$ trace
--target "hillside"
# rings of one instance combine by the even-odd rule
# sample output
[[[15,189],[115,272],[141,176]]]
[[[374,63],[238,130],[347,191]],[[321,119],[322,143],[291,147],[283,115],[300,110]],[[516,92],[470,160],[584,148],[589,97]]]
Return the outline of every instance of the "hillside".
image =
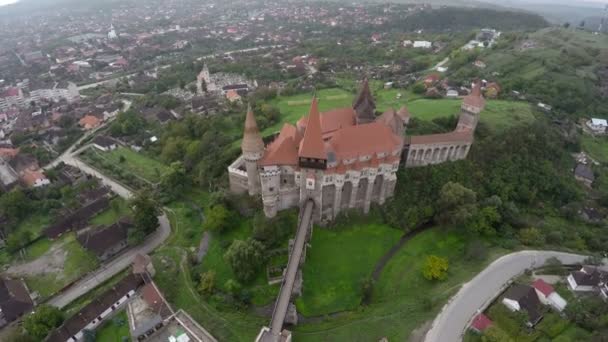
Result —
[[[529,99],[550,104],[558,111],[579,116],[588,116],[592,115],[608,117],[608,110],[605,105],[608,83],[608,35],[596,35],[580,30],[560,28],[546,28],[530,34],[506,33],[495,47],[486,51],[468,53],[458,52],[452,60],[450,77],[455,80],[462,80],[472,77],[479,77],[498,81],[503,88],[503,96],[514,90],[524,93]],[[481,60],[488,66],[484,69],[471,68],[470,63],[477,59]]]
[[[442,8],[422,11],[406,18],[394,27],[406,31],[424,30],[435,31],[465,31],[487,27],[503,30],[530,30],[542,28],[548,26],[548,22],[539,15],[516,11],[505,11],[483,8],[471,8],[443,7]]]

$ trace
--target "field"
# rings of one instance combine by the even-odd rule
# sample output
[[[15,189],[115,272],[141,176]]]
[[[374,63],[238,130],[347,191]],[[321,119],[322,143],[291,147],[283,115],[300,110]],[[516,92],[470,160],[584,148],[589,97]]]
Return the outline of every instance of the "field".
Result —
[[[137,188],[144,186],[146,184],[155,184],[160,182],[161,176],[169,169],[166,165],[156,160],[124,147],[120,147],[115,150],[106,152],[101,151],[93,147],[89,147],[78,156],[88,164],[96,168],[119,181]]]
[[[98,342],[126,342],[131,341],[127,313],[123,310],[109,321],[97,329],[95,341]]]
[[[145,179],[151,182],[156,183],[160,181],[160,176],[167,171],[167,166],[164,164],[148,157],[142,154],[125,147],[120,147],[115,150],[102,154],[105,159],[127,171]],[[124,158],[122,162],[120,157]]]
[[[37,258],[26,259],[25,263],[13,264],[7,271],[9,274],[22,276],[25,280],[30,290],[38,292],[42,298],[46,298],[52,295],[65,286],[89,272],[93,270],[98,266],[98,262],[95,256],[84,250],[75,238],[75,234],[68,234],[52,244],[47,240],[42,240],[32,246],[37,246],[29,253],[37,254]]]
[[[392,107],[398,109],[402,106],[406,106],[414,118],[429,121],[439,117],[454,116],[460,114],[461,99],[425,99],[410,93],[404,89],[384,89],[376,87],[377,89],[373,90],[376,101],[377,111],[382,112]],[[498,130],[522,123],[534,121],[533,108],[526,102],[495,100],[488,100],[485,110],[481,114],[481,121],[485,123],[490,127]],[[284,123],[295,123],[304,115],[308,113],[312,94],[300,94],[295,96],[279,97],[269,102],[280,109],[282,119],[280,123],[267,128],[263,132],[264,136],[280,130]],[[319,99],[319,107],[321,111],[351,106],[355,95],[338,88],[319,90],[316,94]],[[397,100],[397,94],[402,94],[401,98]]]
[[[371,273],[376,263],[400,238],[402,232],[383,225],[372,224],[370,225],[356,225],[339,229],[316,229],[313,234],[310,248],[307,252],[306,262],[303,269],[303,275],[305,284],[302,297],[297,300],[297,310],[305,316],[317,316],[335,312],[354,309],[361,304],[361,284]]]
[[[119,205],[118,206],[118,211],[111,208],[108,209],[91,219],[90,224],[93,225],[101,225],[106,226],[111,225],[117,222],[124,216],[130,213],[126,200],[119,197],[115,197],[112,201],[116,201]]]
[[[374,288],[371,304],[352,311],[299,325],[294,329],[295,333],[294,339],[305,341],[339,340],[348,341],[371,341],[386,337],[391,341],[406,341],[413,330],[434,317],[448,298],[456,292],[460,286],[480,270],[489,260],[479,261],[467,260],[462,256],[467,240],[457,232],[444,231],[439,228],[433,228],[414,237],[389,261]],[[421,268],[425,256],[431,254],[446,257],[450,263],[447,281],[439,282],[428,281],[422,277]],[[307,281],[304,277],[304,292],[307,287]],[[500,251],[494,251],[490,255],[497,256]]]
[[[608,137],[594,137],[584,133],[581,137],[581,141],[582,149],[597,161],[605,164],[608,163]]]

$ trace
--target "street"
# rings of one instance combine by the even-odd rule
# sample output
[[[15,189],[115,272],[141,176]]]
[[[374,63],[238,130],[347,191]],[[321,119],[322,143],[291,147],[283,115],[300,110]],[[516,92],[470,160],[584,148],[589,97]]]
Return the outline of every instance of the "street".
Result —
[[[453,342],[460,341],[470,321],[480,308],[484,308],[488,304],[502,291],[509,280],[524,272],[526,269],[539,267],[545,264],[546,260],[554,257],[559,259],[564,264],[575,264],[583,262],[588,256],[549,251],[522,251],[503,256],[495,261],[470,281],[462,286],[458,293],[452,297],[435,319],[425,338],[425,342]]]
[[[48,304],[61,308],[65,307],[71,302],[86,293],[131,265],[136,255],[140,253],[147,254],[151,252],[159,246],[169,237],[171,230],[170,223],[165,213],[158,217],[160,225],[156,232],[149,236],[141,245],[132,248],[121,254],[108,263],[103,265],[93,273],[86,276],[61,293],[54,296],[48,301]],[[108,186],[118,195],[126,199],[132,197],[132,191],[112,179],[107,177],[74,157],[74,153],[64,153],[56,162],[62,161],[66,164],[71,165],[78,168],[87,174],[92,175],[100,179],[104,185]]]

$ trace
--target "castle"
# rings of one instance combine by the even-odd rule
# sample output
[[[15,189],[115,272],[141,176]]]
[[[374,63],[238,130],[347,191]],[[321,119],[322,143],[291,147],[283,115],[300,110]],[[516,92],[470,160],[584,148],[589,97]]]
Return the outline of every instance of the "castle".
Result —
[[[342,210],[356,208],[368,213],[371,203],[382,204],[394,194],[399,166],[409,167],[422,166],[467,158],[480,114],[485,105],[479,83],[474,84],[471,94],[464,98],[457,126],[453,132],[418,136],[405,136],[411,113],[403,106],[399,111],[391,109],[376,117],[376,106],[367,81],[365,79],[352,107],[319,112],[317,99],[313,97],[308,115],[301,118],[296,125],[285,124],[274,140],[265,146],[255,120],[253,112],[249,109],[246,116],[241,156],[228,167],[231,192],[247,193],[251,196],[261,196],[266,217],[274,217],[278,211],[298,206],[308,198],[315,202],[313,217],[314,222],[325,222],[333,220]]]

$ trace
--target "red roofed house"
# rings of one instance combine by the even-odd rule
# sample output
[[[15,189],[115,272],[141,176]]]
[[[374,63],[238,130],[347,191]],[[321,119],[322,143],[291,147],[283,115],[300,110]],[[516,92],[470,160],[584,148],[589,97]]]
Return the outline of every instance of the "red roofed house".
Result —
[[[470,326],[470,329],[478,333],[483,333],[488,327],[492,325],[493,322],[485,315],[483,313],[479,313],[473,320]]]
[[[436,74],[430,74],[423,81],[426,88],[432,87],[434,84],[440,80],[440,76]]]
[[[552,286],[541,279],[537,279],[532,285],[536,292],[540,301],[545,305],[549,305],[559,312],[563,311],[568,303],[554,290]]]
[[[101,124],[101,120],[95,116],[91,115],[85,115],[84,117],[79,120],[79,125],[83,127],[86,130],[90,130],[99,127]]]
[[[399,166],[403,156],[408,167],[420,166],[465,158],[473,139],[473,134],[483,102],[478,85],[470,96],[465,98],[458,128],[453,133],[406,138],[405,131],[411,116],[405,107],[398,111],[391,109],[376,117],[375,104],[368,82],[364,81],[360,92],[354,101],[352,107],[320,112],[317,98],[313,97],[308,115],[301,118],[296,125],[285,124],[274,140],[265,146],[251,110],[247,113],[242,148],[243,154],[228,167],[231,191],[235,193],[247,192],[251,195],[261,195],[266,216],[274,217],[278,211],[299,206],[303,199],[312,199],[315,203],[313,218],[317,222],[326,222],[334,219],[343,210],[356,208],[368,213],[371,203],[382,204],[393,195]]]
[[[21,180],[26,186],[31,188],[36,187],[41,187],[50,184],[50,180],[39,170],[34,171],[30,170],[24,170],[21,175]]]

